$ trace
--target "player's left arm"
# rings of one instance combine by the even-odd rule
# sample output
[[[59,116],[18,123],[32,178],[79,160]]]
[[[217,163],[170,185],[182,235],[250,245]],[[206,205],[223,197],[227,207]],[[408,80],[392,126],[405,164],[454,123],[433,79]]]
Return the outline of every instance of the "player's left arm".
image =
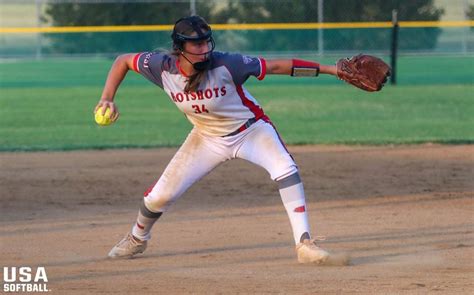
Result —
[[[266,74],[277,74],[297,76],[316,76],[320,74],[324,74],[337,75],[337,69],[335,65],[322,65],[316,62],[304,60],[296,59],[276,59],[272,60],[266,60]]]

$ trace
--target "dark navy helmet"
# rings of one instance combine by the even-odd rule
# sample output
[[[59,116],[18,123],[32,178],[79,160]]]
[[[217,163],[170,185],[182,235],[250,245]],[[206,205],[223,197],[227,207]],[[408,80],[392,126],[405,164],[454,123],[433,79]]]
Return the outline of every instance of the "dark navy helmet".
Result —
[[[209,25],[203,18],[197,15],[190,16],[181,18],[175,23],[171,37],[173,41],[173,47],[175,50],[184,51],[184,42],[209,41],[209,52],[203,54],[211,53],[214,50],[215,46],[214,40],[213,40],[211,27]]]

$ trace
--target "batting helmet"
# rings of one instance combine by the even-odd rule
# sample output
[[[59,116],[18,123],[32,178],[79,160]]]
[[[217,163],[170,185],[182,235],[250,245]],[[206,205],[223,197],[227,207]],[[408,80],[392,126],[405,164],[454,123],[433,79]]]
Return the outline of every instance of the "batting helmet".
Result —
[[[209,51],[200,55],[204,54],[208,55],[207,60],[200,62],[194,63],[193,66],[196,70],[205,70],[208,66],[210,62],[210,53],[214,50],[215,46],[214,40],[212,36],[212,32],[211,28],[207,22],[201,17],[196,15],[185,17],[178,19],[174,25],[173,32],[171,36],[173,42],[173,49],[184,53],[184,42],[190,42],[205,41],[209,42]],[[192,54],[194,53],[186,52]]]

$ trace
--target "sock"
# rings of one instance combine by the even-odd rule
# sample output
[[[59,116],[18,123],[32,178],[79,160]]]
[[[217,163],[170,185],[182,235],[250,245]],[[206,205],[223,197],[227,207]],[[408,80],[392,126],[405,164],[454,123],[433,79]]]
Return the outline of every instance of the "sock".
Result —
[[[150,234],[151,229],[154,224],[162,214],[162,212],[155,212],[150,211],[143,202],[140,206],[138,215],[137,220],[132,229],[133,236],[143,241],[149,240],[151,237],[151,232]]]
[[[310,239],[310,230],[306,208],[304,189],[298,171],[296,173],[277,181],[279,185],[279,190],[281,197],[283,203],[288,215],[293,232],[294,239],[296,245],[306,239]]]

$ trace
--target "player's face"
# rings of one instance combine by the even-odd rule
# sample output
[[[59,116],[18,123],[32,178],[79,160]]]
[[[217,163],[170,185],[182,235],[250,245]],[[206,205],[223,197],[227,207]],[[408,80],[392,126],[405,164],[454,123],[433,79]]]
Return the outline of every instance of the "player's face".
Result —
[[[209,43],[206,39],[201,41],[189,42],[185,42],[184,47],[184,52],[189,54],[187,54],[187,56],[192,62],[196,62],[203,61],[207,59],[207,53],[209,53],[210,49]]]
[[[209,58],[208,54],[210,51],[212,46],[210,42],[210,40],[202,40],[200,41],[189,41],[184,43],[184,53],[189,60],[193,63],[204,61]],[[194,32],[189,36],[196,37],[199,35],[195,32]]]

